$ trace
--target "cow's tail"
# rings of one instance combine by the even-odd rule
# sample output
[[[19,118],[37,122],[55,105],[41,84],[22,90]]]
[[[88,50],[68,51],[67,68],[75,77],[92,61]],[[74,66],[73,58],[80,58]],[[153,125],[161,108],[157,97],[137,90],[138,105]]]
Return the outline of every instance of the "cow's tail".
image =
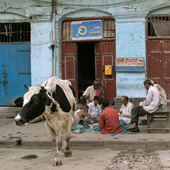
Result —
[[[77,117],[74,115],[73,114],[72,121],[72,127],[76,126],[77,124]]]

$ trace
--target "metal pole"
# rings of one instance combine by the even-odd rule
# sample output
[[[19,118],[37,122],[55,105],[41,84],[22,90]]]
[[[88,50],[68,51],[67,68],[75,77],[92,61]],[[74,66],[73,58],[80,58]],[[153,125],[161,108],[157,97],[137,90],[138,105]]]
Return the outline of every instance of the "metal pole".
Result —
[[[56,6],[56,2],[55,1],[57,0],[52,0],[52,75],[55,76],[56,75],[55,72],[56,67],[55,69],[56,64],[55,61],[56,63],[55,57],[55,55],[56,51],[55,53],[56,49],[55,51],[56,37],[55,22],[55,16],[56,18],[55,14]]]

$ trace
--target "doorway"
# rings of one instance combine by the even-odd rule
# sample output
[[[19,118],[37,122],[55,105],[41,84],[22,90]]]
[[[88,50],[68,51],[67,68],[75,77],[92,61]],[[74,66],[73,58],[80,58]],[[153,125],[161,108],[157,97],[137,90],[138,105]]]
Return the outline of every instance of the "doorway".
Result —
[[[148,69],[147,76],[148,78],[153,80],[155,84],[157,84],[161,85],[164,89],[166,93],[168,101],[170,98],[170,73],[169,75],[170,69],[170,31],[168,25],[170,22],[170,17],[165,15],[164,16],[160,15],[155,16],[154,14],[154,16],[148,16],[147,31],[147,71]],[[156,26],[159,25],[159,27]]]
[[[93,42],[81,42],[83,43],[78,43],[78,99],[81,96],[88,86],[92,85],[95,78],[95,43]]]
[[[23,96],[26,91],[28,91],[24,88],[24,84],[31,85],[31,72],[30,47],[30,43],[10,43],[6,44],[1,42],[0,47],[0,97],[0,105],[9,105],[7,106],[13,105],[16,98]]]
[[[107,42],[71,42],[73,43],[68,42],[68,43],[64,42],[62,45],[62,78],[70,81],[75,91],[77,100],[81,98],[80,97],[88,86],[92,85],[95,78],[99,80],[103,88],[105,96],[110,102],[114,99],[112,98],[116,96],[116,84],[115,63],[115,41],[109,41],[111,42],[105,41]],[[111,65],[112,69],[112,74],[110,75],[105,75],[104,70],[104,65]]]
[[[30,23],[29,23],[23,22],[25,23],[0,23],[0,33],[1,31],[0,38],[0,97],[0,105],[5,105],[10,106],[14,105],[14,102],[16,98],[23,96],[26,91],[28,91],[24,88],[24,84],[31,85],[31,52],[30,37],[31,39],[31,27]]]

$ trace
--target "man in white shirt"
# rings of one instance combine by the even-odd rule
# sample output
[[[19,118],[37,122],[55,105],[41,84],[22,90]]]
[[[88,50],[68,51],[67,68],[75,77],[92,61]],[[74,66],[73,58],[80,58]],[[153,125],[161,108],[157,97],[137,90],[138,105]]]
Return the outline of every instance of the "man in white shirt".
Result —
[[[99,97],[99,101],[100,100],[104,99],[104,93],[103,89],[100,84],[99,80],[94,80],[93,85],[92,85],[88,87],[87,88],[84,92],[82,96],[80,98],[81,103],[83,104],[87,104],[93,101],[94,96],[98,96]]]
[[[133,107],[133,105],[130,101],[129,103],[129,99],[128,96],[123,96],[122,95],[121,100],[122,105],[119,111],[119,119],[122,119],[123,120],[125,124],[129,124],[131,121],[131,110]]]
[[[139,106],[135,107],[132,108],[131,113],[132,117],[131,119],[132,127],[127,129],[129,130],[127,131],[134,132],[140,132],[139,128],[138,127],[138,119],[140,116],[144,116],[145,114],[150,113],[150,114],[157,110],[158,106],[160,103],[160,94],[157,88],[153,87],[151,81],[149,80],[145,80],[144,83],[144,85],[147,90],[147,95],[145,101],[140,103]]]
[[[101,106],[99,104],[99,97],[98,96],[94,96],[93,101],[94,102],[91,102],[88,104],[89,108],[88,112],[89,114],[90,115],[95,118],[98,119],[99,119],[99,118],[101,111]],[[91,119],[87,118],[86,117],[86,122],[89,124],[97,123]]]
[[[166,107],[167,105],[167,99],[165,90],[158,84],[155,84],[152,79],[151,82],[153,86],[154,87],[158,89],[159,90],[161,99],[161,103],[159,103],[163,106],[161,107]]]

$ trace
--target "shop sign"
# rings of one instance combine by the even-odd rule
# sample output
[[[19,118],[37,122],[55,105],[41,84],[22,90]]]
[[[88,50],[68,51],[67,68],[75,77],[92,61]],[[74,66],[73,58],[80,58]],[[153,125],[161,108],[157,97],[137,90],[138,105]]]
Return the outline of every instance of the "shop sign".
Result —
[[[92,21],[73,21],[72,24],[72,40],[80,40],[97,39],[101,39],[103,35],[102,26],[102,21],[100,20],[94,20]]]
[[[144,58],[116,58],[116,71],[119,72],[143,72],[144,70]]]

